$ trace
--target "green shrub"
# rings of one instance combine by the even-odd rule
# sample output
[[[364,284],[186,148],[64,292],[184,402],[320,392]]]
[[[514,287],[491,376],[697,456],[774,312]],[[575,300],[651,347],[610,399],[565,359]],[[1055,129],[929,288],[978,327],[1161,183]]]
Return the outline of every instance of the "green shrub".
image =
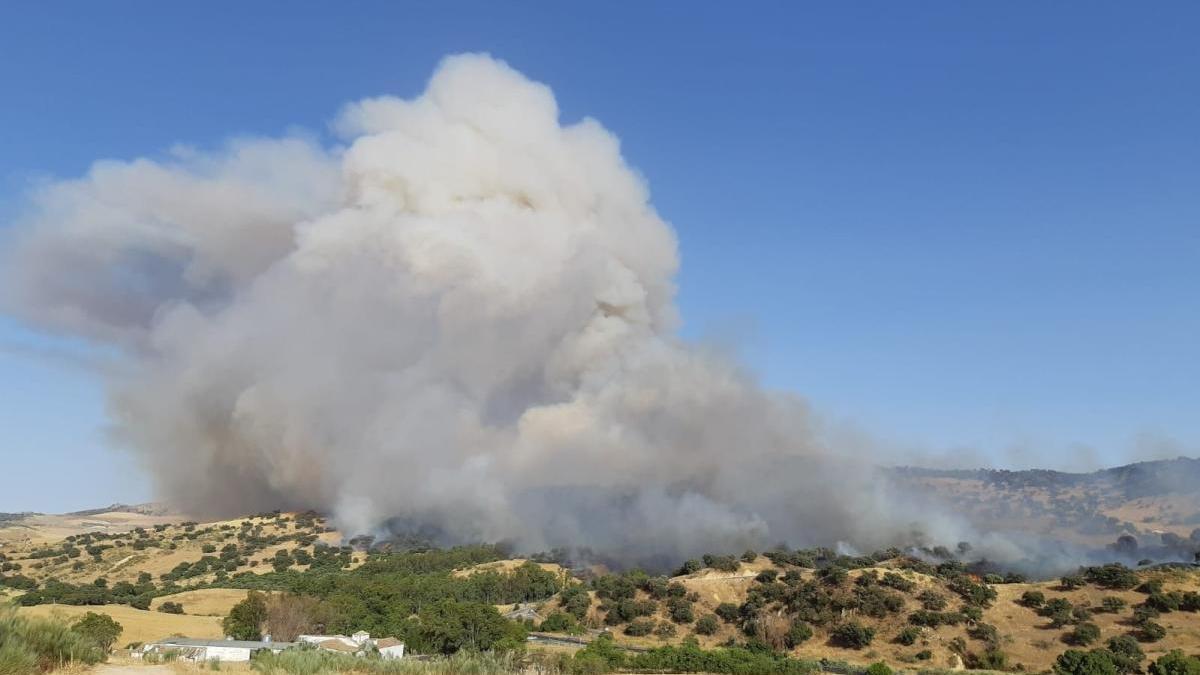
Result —
[[[1153,662],[1148,669],[1150,675],[1200,675],[1200,658],[1186,655],[1181,650],[1173,650]]]
[[[696,622],[695,627],[696,634],[704,635],[712,635],[716,633],[719,627],[718,618],[715,614],[709,614],[699,618]]]
[[[1118,670],[1111,656],[1108,652],[1101,650],[1084,651],[1069,649],[1059,656],[1053,667],[1054,675],[1118,675]]]
[[[810,626],[806,623],[802,621],[794,621],[785,637],[785,643],[788,648],[795,648],[812,637],[813,632]]]
[[[107,615],[88,611],[84,616],[76,620],[71,626],[72,630],[98,646],[107,654],[123,630],[122,625]]]
[[[920,629],[915,626],[907,626],[900,631],[894,639],[894,642],[902,645],[909,646],[913,645],[920,636],[921,632]]]
[[[73,630],[64,623],[53,620],[21,616],[11,609],[0,608],[0,675],[27,675],[32,672],[45,671],[75,663],[90,665],[104,661],[105,651],[96,641]]]
[[[632,621],[625,627],[624,632],[627,635],[637,637],[649,635],[655,629],[655,623],[649,620],[643,619],[637,619]]]
[[[887,664],[881,661],[874,663],[867,667],[864,675],[892,675],[893,671]]]
[[[1031,590],[1023,593],[1020,600],[1020,604],[1027,607],[1035,609],[1040,608],[1045,602],[1045,596],[1041,591]]]
[[[1064,637],[1065,641],[1076,646],[1089,646],[1099,640],[1100,636],[1100,629],[1095,623],[1081,623]]]
[[[875,632],[872,628],[864,626],[856,621],[849,621],[836,626],[831,633],[831,638],[834,643],[840,646],[853,649],[860,649],[869,645],[873,641]]]

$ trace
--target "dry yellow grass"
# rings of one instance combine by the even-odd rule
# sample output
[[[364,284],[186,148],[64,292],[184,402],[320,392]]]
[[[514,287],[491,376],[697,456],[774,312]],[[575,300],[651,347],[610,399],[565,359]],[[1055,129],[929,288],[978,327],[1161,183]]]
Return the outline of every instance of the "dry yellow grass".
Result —
[[[476,573],[492,571],[503,574],[511,572],[529,561],[523,558],[515,558],[476,565],[456,571],[452,574],[457,577],[465,577]],[[536,563],[541,569],[559,575],[564,574],[564,570],[560,565],[553,563]]]
[[[134,609],[124,605],[84,606],[40,605],[18,609],[19,613],[40,617],[61,617],[69,622],[90,611],[109,615],[122,625],[123,631],[118,640],[118,644],[123,645],[135,642],[145,642],[173,635],[181,635],[194,638],[223,638],[219,617],[176,615]]]
[[[151,603],[151,610],[156,610],[165,602],[177,602],[183,605],[184,614],[198,616],[214,616],[223,617],[227,615],[232,607],[246,598],[248,591],[244,590],[211,588],[186,591],[169,595],[157,597]]]

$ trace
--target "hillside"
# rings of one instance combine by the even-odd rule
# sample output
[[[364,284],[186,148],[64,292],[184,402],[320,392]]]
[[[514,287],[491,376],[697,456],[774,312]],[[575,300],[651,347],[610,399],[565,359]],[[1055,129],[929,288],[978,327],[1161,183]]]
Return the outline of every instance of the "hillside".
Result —
[[[462,607],[458,620],[491,622],[495,644],[514,639],[500,614],[534,618],[525,628],[575,636],[587,642],[608,633],[623,647],[652,649],[694,638],[703,649],[740,645],[766,647],[795,658],[863,664],[879,660],[910,669],[966,667],[1044,672],[1066,649],[1103,647],[1113,638],[1153,659],[1175,649],[1200,654],[1200,569],[1123,565],[1087,568],[1061,579],[1038,581],[977,564],[966,549],[891,550],[851,557],[826,549],[776,549],[688,561],[672,576],[656,576],[635,570],[614,573],[594,564],[572,563],[564,551],[515,559],[496,546],[395,551],[366,537],[347,540],[318,514],[273,512],[202,524],[156,508],[112,507],[63,516],[16,514],[0,522],[0,594],[22,605],[21,612],[37,616],[81,614],[89,609],[110,614],[125,626],[122,644],[176,634],[211,638],[221,635],[220,620],[252,590],[317,596],[307,620],[312,629],[402,636],[416,652],[458,649],[457,642],[437,632]],[[1194,459],[1134,465],[1093,473],[891,470],[895,479],[998,521],[1025,520],[1027,526],[1094,543],[1114,561],[1151,553],[1191,554],[1200,543],[1190,529]],[[1083,525],[1099,518],[1118,519],[1125,548],[1111,545],[1113,531],[1092,532]],[[575,651],[567,642],[552,649]]]
[[[1173,548],[1184,554],[1190,545],[1180,545],[1190,538],[1197,547],[1200,541],[1200,459],[1182,458],[1138,463],[1086,473],[1071,473],[1043,470],[1010,471],[1002,470],[944,470],[905,467],[889,469],[884,472],[898,487],[950,505],[957,512],[965,514],[982,529],[1013,530],[1039,534],[1089,546],[1103,546],[1126,534],[1133,537],[1154,555],[1170,556]]]
[[[595,592],[583,622],[588,628],[613,630],[620,642],[643,647],[679,642],[685,635],[695,635],[702,646],[711,648],[752,637],[786,647],[786,633],[801,622],[813,633],[788,651],[797,657],[862,663],[882,659],[896,666],[948,668],[980,658],[991,649],[1005,654],[1007,668],[1037,671],[1048,669],[1060,653],[1072,647],[1070,636],[1079,623],[1093,623],[1099,628],[1098,646],[1116,636],[1141,634],[1134,622],[1135,606],[1146,602],[1148,595],[1131,589],[1113,590],[1089,584],[1068,591],[1057,582],[983,584],[915,569],[903,558],[847,571],[844,578],[836,581],[823,570],[774,563],[765,555],[726,571],[709,568],[665,580],[666,587],[683,586],[679,594],[649,592],[643,581],[628,601],[654,607],[646,614],[635,607],[631,621],[617,621],[607,618],[622,602]],[[1200,612],[1194,610],[1167,612],[1157,619],[1166,630],[1166,637],[1140,646],[1150,660],[1175,649],[1200,654]],[[1061,597],[1075,607],[1093,609],[1060,626],[1020,601],[1030,591],[1044,593],[1047,603]],[[1151,579],[1161,581],[1163,594],[1200,592],[1200,571],[1174,570],[1134,573],[1140,584]],[[874,633],[865,648],[840,643],[835,634],[838,627],[855,621]],[[670,597],[690,601],[691,622],[673,621]],[[699,620],[711,614],[716,630],[710,635],[696,635]],[[941,625],[916,625],[913,619],[923,613],[940,615]],[[981,602],[969,597],[985,586],[995,590],[995,598]],[[1105,598],[1116,598],[1126,603],[1119,611],[1101,611]],[[544,615],[567,609],[558,597],[542,606]],[[631,635],[630,625],[644,621],[652,628],[649,635]],[[915,633],[912,644],[900,642],[906,629]],[[656,634],[662,629],[675,634],[665,638]]]

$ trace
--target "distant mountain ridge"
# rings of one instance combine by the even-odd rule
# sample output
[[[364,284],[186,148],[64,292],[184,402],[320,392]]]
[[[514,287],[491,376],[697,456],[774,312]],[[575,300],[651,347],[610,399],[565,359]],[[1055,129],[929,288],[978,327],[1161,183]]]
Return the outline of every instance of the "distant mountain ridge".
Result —
[[[1181,457],[1172,459],[1152,460],[1087,472],[1067,472],[1043,469],[1014,470],[998,469],[944,469],[902,466],[889,468],[888,472],[897,476],[915,478],[945,478],[975,480],[1007,488],[1067,488],[1085,486],[1117,488],[1126,499],[1180,492],[1200,492],[1200,458]]]

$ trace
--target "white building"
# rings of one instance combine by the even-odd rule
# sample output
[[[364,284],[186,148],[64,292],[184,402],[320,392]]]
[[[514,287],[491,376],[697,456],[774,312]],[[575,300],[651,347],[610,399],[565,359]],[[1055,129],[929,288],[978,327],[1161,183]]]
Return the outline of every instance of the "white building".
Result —
[[[404,643],[394,638],[372,639],[369,633],[364,631],[359,631],[348,637],[343,635],[301,635],[297,637],[297,642],[311,644],[323,650],[349,654],[362,654],[374,648],[384,658],[390,659],[403,657],[405,649]]]
[[[135,652],[134,656],[143,657],[149,654],[159,654],[174,653],[178,659],[195,662],[206,662],[215,660],[223,662],[244,662],[249,661],[253,653],[260,650],[267,650],[277,653],[293,646],[295,643],[264,641],[249,641],[209,639],[167,638],[154,642],[145,644],[139,652]]]

